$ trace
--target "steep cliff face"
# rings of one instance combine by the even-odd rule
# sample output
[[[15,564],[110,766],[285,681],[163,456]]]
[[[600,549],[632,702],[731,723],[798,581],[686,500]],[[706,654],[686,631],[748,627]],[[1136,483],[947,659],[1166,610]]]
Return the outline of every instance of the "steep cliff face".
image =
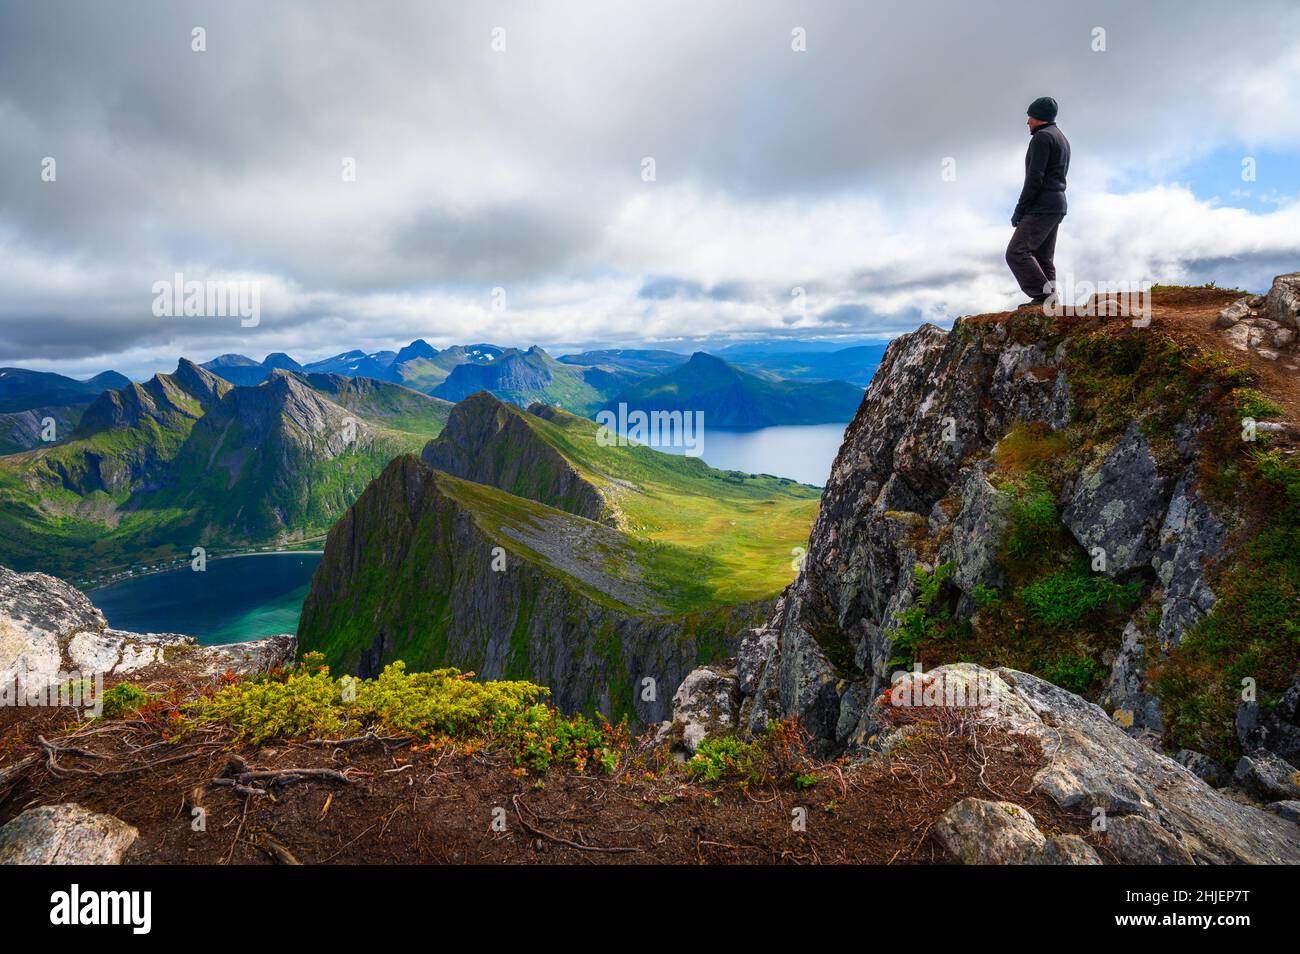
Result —
[[[416,670],[452,665],[487,678],[525,678],[551,687],[554,702],[566,711],[593,710],[646,722],[666,718],[672,692],[692,667],[735,649],[727,635],[762,616],[764,606],[744,606],[682,616],[667,612],[667,594],[650,582],[645,551],[617,531],[581,517],[436,471],[410,455],[394,460],[332,529],[306,601],[298,631],[301,651],[321,651],[334,669],[369,677],[397,658]]]
[[[864,748],[881,728],[874,702],[898,669],[968,661],[1029,671],[1101,703],[1125,731],[1229,760],[1237,754],[1233,717],[1244,677],[1259,694],[1244,703],[1248,725],[1265,716],[1297,677],[1296,560],[1280,555],[1295,532],[1295,479],[1285,423],[1255,442],[1241,438],[1242,419],[1287,413],[1256,389],[1264,373],[1223,359],[1206,332],[1230,294],[1209,289],[1157,293],[1152,325],[1135,327],[1127,320],[1014,314],[961,319],[949,333],[928,325],[893,342],[844,440],[826,489],[803,569],[765,625],[745,635],[739,661],[740,720],[756,732],[775,714],[798,714],[827,751]],[[1248,563],[1273,582],[1268,601],[1240,591]],[[1239,627],[1222,624],[1225,613],[1241,618]]]
[[[421,457],[429,466],[460,478],[481,483],[597,521],[613,523],[613,510],[597,487],[581,475],[572,463],[536,433],[529,415],[545,414],[544,406],[538,404],[526,411],[504,403],[484,390],[465,398],[453,408],[443,432],[426,446]]]

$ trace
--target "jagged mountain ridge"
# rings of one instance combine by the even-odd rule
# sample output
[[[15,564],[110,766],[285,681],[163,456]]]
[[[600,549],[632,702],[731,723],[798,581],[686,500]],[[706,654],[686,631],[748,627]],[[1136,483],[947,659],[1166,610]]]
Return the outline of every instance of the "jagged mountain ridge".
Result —
[[[283,542],[323,533],[392,457],[417,448],[441,427],[450,407],[443,402],[390,384],[295,374],[278,370],[257,387],[236,387],[183,358],[175,372],[102,395],[87,409],[72,440],[0,459],[1,515],[11,531],[0,545],[3,562],[21,569],[37,567],[74,575],[125,563],[146,562],[201,545],[228,549],[258,543]]]

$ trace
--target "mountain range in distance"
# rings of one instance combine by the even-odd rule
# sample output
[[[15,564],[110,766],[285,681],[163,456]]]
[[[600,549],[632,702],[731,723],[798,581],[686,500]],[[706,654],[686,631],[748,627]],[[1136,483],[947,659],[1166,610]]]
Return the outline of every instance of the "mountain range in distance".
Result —
[[[542,402],[585,417],[622,403],[646,412],[679,410],[702,411],[710,427],[747,428],[794,424],[841,423],[851,419],[887,345],[881,342],[833,350],[822,342],[780,341],[745,343],[690,355],[663,349],[603,349],[554,357],[537,345],[524,350],[482,343],[438,349],[418,338],[397,351],[349,351],[305,364],[282,352],[269,353],[261,362],[240,354],[224,354],[198,365],[227,383],[242,387],[256,386],[277,373],[320,374],[392,383],[454,403],[482,389],[521,408]],[[127,387],[132,381],[113,370],[85,380],[13,367],[0,369],[0,455],[20,452],[49,442],[49,422],[53,420],[56,440],[66,440],[78,427],[83,413],[103,392]]]
[[[42,433],[48,420],[54,420],[55,434],[70,432],[78,423],[84,409],[106,390],[120,388],[132,383],[127,377],[114,371],[106,371],[86,380],[79,380],[55,373],[9,367],[0,369],[0,454],[9,453],[34,446],[42,440]]]
[[[832,349],[815,342],[780,341],[737,344],[721,349],[718,355],[698,351],[691,355],[664,349],[602,349],[554,357],[537,345],[524,350],[482,343],[439,350],[419,338],[397,352],[350,351],[303,365],[278,352],[258,362],[241,355],[222,355],[203,366],[235,384],[255,384],[275,370],[321,372],[391,381],[455,403],[482,389],[522,408],[540,401],[587,417],[605,408],[635,401],[641,410],[702,410],[712,426],[745,428],[785,424],[840,423],[851,418],[887,346],[883,343]]]
[[[83,411],[74,429],[58,441],[0,457],[0,563],[83,578],[125,565],[143,565],[189,552],[195,546],[232,549],[300,544],[322,535],[393,458],[419,449],[443,429],[451,404],[387,381],[277,369],[255,386],[237,386],[183,358],[174,372],[100,393]]]

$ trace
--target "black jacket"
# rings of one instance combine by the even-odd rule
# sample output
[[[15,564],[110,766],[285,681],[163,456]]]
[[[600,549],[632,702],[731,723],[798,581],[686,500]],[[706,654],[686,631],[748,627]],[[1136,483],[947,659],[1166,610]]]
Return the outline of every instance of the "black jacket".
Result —
[[[1065,196],[1066,180],[1070,159],[1070,143],[1054,122],[1038,126],[1031,136],[1025,160],[1026,173],[1024,186],[1012,217],[1013,224],[1018,224],[1023,215],[1043,213],[1063,214],[1068,210]]]

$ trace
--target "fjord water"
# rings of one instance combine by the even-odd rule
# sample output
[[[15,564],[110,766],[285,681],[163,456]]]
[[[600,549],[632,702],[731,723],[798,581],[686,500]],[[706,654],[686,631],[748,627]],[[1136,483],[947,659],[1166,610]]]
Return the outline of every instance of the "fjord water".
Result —
[[[239,556],[208,560],[206,571],[196,572],[189,568],[136,577],[87,593],[92,602],[102,611],[111,627],[134,632],[179,633],[194,636],[204,645],[229,643],[296,631],[302,604],[321,553],[296,552]]]
[[[710,428],[705,420],[702,460],[714,468],[782,477],[817,486],[825,485],[848,423],[773,426],[752,429]],[[680,455],[684,453],[683,447],[650,445],[659,451]]]

